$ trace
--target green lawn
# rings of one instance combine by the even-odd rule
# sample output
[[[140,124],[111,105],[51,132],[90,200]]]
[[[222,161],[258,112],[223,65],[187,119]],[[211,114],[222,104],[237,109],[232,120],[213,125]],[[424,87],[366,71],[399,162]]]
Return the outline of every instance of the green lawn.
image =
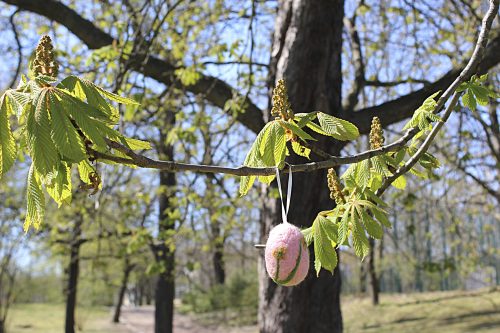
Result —
[[[443,332],[448,333],[471,332],[489,333],[500,332],[500,289],[495,291],[484,290],[471,292],[454,291],[401,295],[381,295],[381,305],[375,307],[371,306],[369,299],[350,296],[343,297],[342,304],[345,332],[350,333],[360,332],[373,333],[385,332],[396,333],[426,333]],[[8,326],[8,333],[63,333],[64,306],[51,304],[17,304],[12,309],[9,315]],[[111,314],[109,309],[103,308],[85,308],[78,311],[77,318],[82,333],[127,333],[123,326],[117,326],[110,323]],[[200,324],[205,321],[197,319]],[[245,331],[252,331],[251,327]]]
[[[440,332],[452,333],[465,332],[500,332],[500,289],[495,291],[485,290],[473,292],[452,291],[402,295],[381,295],[381,305],[374,307],[370,304],[370,300],[365,298],[345,297],[343,301],[343,312],[345,332],[349,333],[360,332],[383,332],[400,333],[423,332],[427,333]]]
[[[9,312],[9,317],[7,327],[9,333],[57,333],[64,332],[64,305],[60,304],[15,304]],[[113,325],[110,321],[111,315],[108,308],[103,308],[96,307],[92,308],[83,308],[78,311],[76,315],[77,325],[81,330],[78,332],[87,333],[120,333],[125,332],[124,327]]]

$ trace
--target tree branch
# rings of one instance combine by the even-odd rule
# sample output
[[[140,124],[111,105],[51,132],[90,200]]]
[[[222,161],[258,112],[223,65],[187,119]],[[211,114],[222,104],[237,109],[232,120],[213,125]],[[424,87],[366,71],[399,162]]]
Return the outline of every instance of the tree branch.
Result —
[[[411,116],[415,110],[420,106],[425,99],[433,93],[440,90],[445,90],[459,75],[465,69],[466,64],[452,69],[436,81],[408,94],[376,106],[366,108],[353,112],[347,112],[341,117],[355,124],[363,135],[370,132],[371,119],[376,116],[380,119],[383,126],[385,127],[391,124],[399,122]],[[492,33],[492,36],[486,48],[486,44],[481,47],[484,52],[484,56],[479,64],[477,72],[482,75],[495,66],[500,62],[500,28],[496,28]],[[468,71],[468,76],[464,79],[468,79],[473,73]]]
[[[127,147],[117,142],[107,139],[108,146],[128,156],[129,158],[118,157],[93,150],[89,150],[89,154],[98,160],[105,161],[111,161],[116,163],[133,165],[144,168],[157,169],[170,172],[189,171],[200,173],[219,173],[240,176],[267,176],[276,174],[276,167],[250,167],[246,166],[232,167],[227,167],[212,165],[196,164],[180,163],[172,161],[161,161],[149,158],[143,155],[136,153]],[[369,150],[363,152],[355,155],[341,156],[333,156],[325,160],[321,161],[295,165],[291,165],[292,172],[308,172],[335,167],[341,165],[359,162],[388,152],[397,151],[408,143],[414,135],[415,130],[409,130],[400,138],[394,142],[377,149]],[[288,173],[291,168],[286,168],[282,172]]]
[[[130,63],[132,69],[137,71],[162,83],[168,85],[174,84],[182,87],[191,93],[203,95],[206,100],[217,107],[224,108],[226,102],[234,97],[242,98],[243,112],[238,113],[236,117],[241,123],[253,132],[258,133],[265,124],[263,118],[263,111],[252,102],[249,98],[242,95],[225,82],[212,76],[200,73],[201,77],[197,82],[191,85],[184,86],[175,79],[174,71],[179,68],[165,60],[150,55],[144,64],[140,58]],[[5,3],[16,6],[20,9],[33,12],[46,17],[63,25],[86,44],[89,49],[96,49],[113,44],[114,39],[112,36],[97,27],[90,21],[80,16],[77,12],[60,2],[52,0],[1,0]]]
[[[384,87],[391,87],[396,86],[401,84],[418,83],[422,84],[427,85],[431,84],[431,82],[427,80],[419,79],[408,78],[408,79],[392,81],[369,80],[365,81],[365,86]]]
[[[455,79],[441,96],[438,101],[434,111],[436,114],[441,109],[453,93],[453,98],[446,109],[441,122],[438,122],[431,131],[424,142],[414,155],[402,166],[396,170],[393,175],[385,179],[381,187],[375,192],[379,196],[383,194],[393,181],[410,170],[418,161],[421,156],[426,152],[437,134],[451,114],[460,97],[460,93],[456,92],[460,84],[464,82],[472,76],[476,70],[481,60],[488,41],[488,35],[497,12],[499,8],[499,0],[490,0],[490,5],[488,11],[483,19],[481,29],[472,55],[464,69],[460,72],[459,76]]]
[[[361,43],[356,26],[356,20],[357,16],[355,11],[351,19],[344,18],[344,24],[351,38],[351,46],[352,60],[354,67],[354,79],[351,90],[348,95],[344,103],[343,108],[345,112],[352,112],[358,103],[359,94],[365,85],[366,81],[365,74],[365,69],[363,55],[361,47]],[[359,5],[360,6],[364,5],[364,1],[361,1]]]

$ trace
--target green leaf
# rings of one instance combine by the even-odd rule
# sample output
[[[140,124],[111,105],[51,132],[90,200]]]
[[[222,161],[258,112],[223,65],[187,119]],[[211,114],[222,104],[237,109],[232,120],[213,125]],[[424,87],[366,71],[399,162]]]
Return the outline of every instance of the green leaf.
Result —
[[[86,85],[94,89],[104,96],[111,100],[121,104],[130,105],[138,105],[140,104],[136,101],[132,99],[115,94],[104,89],[85,79],[74,76],[70,76],[65,79],[66,80],[61,81],[62,84],[66,86],[67,83],[74,80],[82,83],[82,86]]]
[[[302,230],[301,231],[304,237],[305,241],[308,247],[309,246],[312,244],[313,240],[313,229],[314,228],[310,227]]]
[[[26,105],[30,103],[30,94],[21,92],[11,89],[10,89],[5,92],[5,95],[8,99],[12,113],[16,114],[19,118],[22,113]]]
[[[310,113],[299,113],[294,115],[294,120],[297,121],[297,126],[301,128],[302,128],[313,121],[317,116],[317,112],[312,112]]]
[[[313,122],[309,122],[305,125],[309,128],[315,132],[320,134],[322,135],[329,136],[329,134],[322,129],[319,125]]]
[[[252,186],[255,181],[256,177],[254,176],[242,176],[241,178],[240,176],[240,181],[239,190],[240,196],[242,196],[246,195]]]
[[[437,168],[441,167],[440,166],[440,162],[436,157],[431,154],[427,152],[426,151],[419,159],[419,164],[426,169],[429,170]]]
[[[61,89],[56,88],[56,92],[60,101],[66,110],[76,112],[83,114],[88,117],[102,122],[107,124],[112,125],[116,124],[117,119],[113,119],[108,115],[100,109],[85,102],[75,97],[66,91]]]
[[[322,130],[331,136],[338,140],[342,140],[344,141],[349,140],[353,140],[359,137],[359,132],[356,126],[349,122],[321,112],[318,112],[317,116]]]
[[[64,160],[77,163],[86,158],[86,150],[82,139],[68,117],[55,94],[49,93],[49,106],[52,123],[51,133],[51,137]]]
[[[406,178],[402,175],[401,175],[392,182],[391,185],[397,189],[402,190],[404,190],[406,187]]]
[[[350,206],[346,205],[345,210],[343,214],[341,219],[340,224],[338,231],[338,244],[343,244],[346,240],[348,236],[349,228],[349,216]]]
[[[281,120],[277,121],[284,127],[289,130],[303,140],[309,140],[318,141],[314,138],[309,134],[303,130],[297,125],[293,123]]]
[[[62,203],[70,204],[72,196],[71,170],[67,163],[61,162],[56,172],[52,172],[47,179],[45,183],[47,192],[54,200],[58,205],[60,207]]]
[[[308,160],[310,155],[311,149],[308,148],[303,146],[298,142],[296,141],[292,141],[292,148],[295,153],[300,156],[306,157]]]
[[[489,89],[486,88],[479,85],[471,85],[470,89],[474,94],[476,98],[478,104],[482,105],[483,106],[488,105],[489,101],[489,93],[490,95]]]
[[[29,171],[27,185],[27,208],[26,217],[23,228],[26,233],[32,225],[37,229],[39,228],[43,221],[45,210],[45,199],[43,194],[40,180],[38,175],[35,169],[33,164],[32,164]]]
[[[380,224],[371,217],[367,212],[363,210],[362,212],[361,219],[365,228],[367,232],[372,238],[377,239],[381,239],[383,236],[383,230]]]
[[[101,124],[99,121],[93,118],[86,112],[78,107],[78,103],[74,102],[79,100],[71,96],[74,100],[70,101],[63,95],[61,100],[62,105],[64,106],[64,110],[67,116],[70,116],[74,121],[78,127],[83,133],[87,139],[97,146],[103,148],[107,147],[105,140],[105,135],[99,130],[106,126]],[[81,105],[86,103],[80,102]]]
[[[352,241],[354,250],[356,255],[362,259],[368,255],[370,250],[369,243],[364,230],[361,225],[358,215],[355,213],[351,215],[353,216],[352,228]]]
[[[0,180],[6,172],[12,167],[15,161],[17,154],[15,141],[13,135],[10,124],[9,116],[12,112],[12,106],[9,98],[5,96],[0,97]]]
[[[277,121],[273,121],[265,132],[262,144],[259,150],[261,154],[263,163],[266,166],[282,166],[285,158],[286,147],[285,130],[280,125]]]
[[[373,209],[371,211],[374,217],[383,225],[388,228],[391,228],[392,226],[390,222],[387,217],[386,213],[383,210],[379,209]]]
[[[84,160],[79,163],[78,164],[78,170],[80,177],[81,180],[86,184],[91,184],[90,178],[90,174],[95,173],[96,171],[92,166],[88,160]]]
[[[151,143],[149,142],[137,139],[130,138],[124,137],[122,142],[131,149],[134,150],[148,150],[152,149]]]
[[[462,97],[462,102],[464,106],[469,108],[471,111],[475,111],[477,107],[476,99],[475,98],[471,90],[469,89],[468,88],[466,92]]]
[[[440,92],[440,90],[427,98],[423,103],[414,113],[411,119],[403,128],[404,129],[414,128],[416,127],[420,129],[421,131],[428,130],[431,121],[441,121],[441,119],[438,115],[434,114],[435,109],[437,105],[435,98]]]
[[[340,178],[346,180],[349,178],[353,179],[356,183],[362,186],[368,185],[370,179],[371,173],[370,168],[370,164],[369,160],[363,160],[363,161],[356,163],[350,165],[342,175]]]
[[[331,230],[328,224],[333,224],[332,222],[322,216],[318,215],[314,222],[312,227],[313,229],[314,246],[315,258],[315,267],[318,276],[320,271],[318,267],[322,267],[332,273],[337,264],[337,257],[334,246],[331,241],[331,237],[329,237],[329,233]]]
[[[384,159],[380,156],[375,156],[370,159],[371,163],[374,171],[380,175],[382,176],[389,177],[391,174]]]
[[[35,168],[38,173],[42,175],[46,175],[57,167],[59,160],[59,156],[50,134],[52,126],[49,116],[49,111],[48,107],[50,102],[48,96],[48,90],[51,88],[44,88],[37,97],[32,105],[31,109],[28,114],[26,128],[28,148]]]

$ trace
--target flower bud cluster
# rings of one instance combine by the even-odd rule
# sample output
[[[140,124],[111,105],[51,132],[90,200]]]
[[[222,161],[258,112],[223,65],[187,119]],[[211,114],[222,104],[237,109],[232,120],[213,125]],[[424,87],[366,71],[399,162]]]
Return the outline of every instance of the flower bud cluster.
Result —
[[[337,205],[340,205],[346,202],[343,194],[342,191],[342,186],[338,177],[334,169],[330,168],[327,175],[328,187],[330,191],[330,198],[335,201]]]
[[[285,120],[293,119],[294,115],[292,110],[291,105],[288,99],[288,94],[284,79],[279,79],[277,84],[273,91],[272,102],[273,105],[271,110],[271,114],[276,117]]]
[[[35,75],[44,75],[52,77],[57,77],[59,68],[54,56],[52,41],[49,36],[45,35],[46,36],[42,36],[36,49],[36,53],[35,58],[33,64],[33,71]]]
[[[378,117],[373,117],[371,125],[371,129],[369,137],[370,145],[371,149],[377,149],[383,146],[385,139],[384,139],[382,126]]]

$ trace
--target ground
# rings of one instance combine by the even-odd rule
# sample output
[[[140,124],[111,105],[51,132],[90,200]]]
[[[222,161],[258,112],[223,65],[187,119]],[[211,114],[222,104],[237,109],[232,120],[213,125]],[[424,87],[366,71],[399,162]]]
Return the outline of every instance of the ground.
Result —
[[[343,313],[346,333],[363,332],[384,332],[399,333],[422,332],[430,333],[437,332],[457,333],[462,332],[474,332],[487,333],[500,332],[500,290],[494,290],[441,292],[401,295],[382,295],[380,306],[372,307],[369,299],[349,296],[343,298]],[[81,333],[146,333],[153,332],[153,307],[131,308],[125,309],[123,315],[123,323],[115,325],[110,322],[110,308],[81,309],[77,316]],[[63,332],[64,305],[44,304],[17,304],[12,310],[8,326],[8,333],[56,333]],[[175,317],[174,333],[257,333],[257,326],[237,327],[224,327],[215,323],[224,323],[224,320],[212,320],[210,325],[206,325],[206,317],[192,316],[178,313]]]

